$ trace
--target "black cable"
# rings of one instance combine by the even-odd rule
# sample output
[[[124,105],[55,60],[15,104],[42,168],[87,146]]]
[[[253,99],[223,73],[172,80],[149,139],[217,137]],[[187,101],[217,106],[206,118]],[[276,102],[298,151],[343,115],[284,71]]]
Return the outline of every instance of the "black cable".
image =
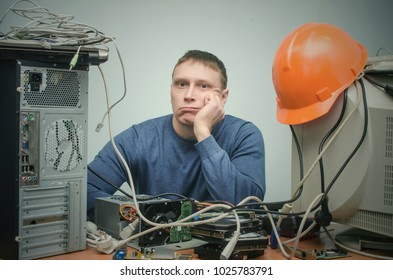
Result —
[[[189,199],[189,198],[181,194],[175,193],[164,193],[156,195],[151,195],[152,200],[153,199],[162,197],[171,196],[175,196],[179,197],[183,199]],[[139,198],[138,200],[140,200]]]
[[[304,165],[302,149],[301,149],[299,141],[297,136],[292,125],[290,125],[290,129],[292,134],[292,137],[295,143],[295,145],[297,149],[299,164],[300,180],[303,180],[304,174]],[[303,183],[298,189],[297,193],[294,196],[290,202],[294,202],[295,201],[300,197],[303,190],[303,185],[304,187]]]
[[[332,216],[329,209],[328,204],[328,197],[324,195],[322,200],[321,198],[320,205],[321,209],[316,212],[314,216],[314,220],[316,221],[318,225],[323,226],[328,226],[332,220]],[[344,90],[343,102],[341,112],[338,119],[328,132],[323,138],[320,143],[318,154],[322,154],[321,153],[326,142],[334,132],[339,126],[344,116],[346,110],[347,98],[348,88]],[[325,193],[325,175],[324,171],[323,158],[321,157],[319,161],[320,173],[320,183],[321,193]]]
[[[364,116],[364,123],[362,135],[359,141],[355,147],[337,172],[323,194],[320,200],[310,211],[314,211],[321,206],[321,210],[315,213],[315,219],[320,226],[325,226],[329,225],[332,218],[328,208],[328,194],[334,184],[341,174],[353,157],[357,152],[361,146],[367,134],[368,122],[368,109],[365,86],[362,79],[358,79],[362,89],[363,105],[365,118]]]
[[[129,194],[116,185],[109,181],[105,178],[99,174],[89,166],[88,165],[88,170],[90,171],[96,176],[119,192],[123,193],[123,194],[131,199],[133,199],[133,196]],[[93,184],[89,183],[89,184],[102,191],[103,191],[102,189],[97,186]]]
[[[326,189],[325,193],[321,200],[325,198],[332,187],[347,165],[353,157],[357,152],[363,143],[366,137],[368,129],[368,107],[366,93],[364,83],[361,78],[360,80],[359,78],[359,82],[361,86],[362,90],[363,103],[364,113],[364,123],[362,135],[358,143],[355,147],[351,153],[347,158],[328,186]]]
[[[326,189],[323,196],[322,196],[320,200],[310,211],[314,211],[324,203],[327,203],[327,196],[329,192],[338,178],[346,167],[350,161],[357,152],[364,141],[365,138],[367,134],[368,122],[368,108],[366,95],[366,91],[362,79],[358,79],[362,89],[363,105],[365,118],[364,116],[364,123],[362,135],[359,141],[355,147],[336,173],[332,180]]]
[[[389,96],[393,97],[393,86],[390,86],[392,85],[382,83],[371,77],[374,75],[379,76],[393,75],[391,74],[393,74],[390,70],[389,72],[383,71],[374,71],[370,73],[366,73],[364,77],[365,79],[375,86],[382,88]]]
[[[99,174],[89,166],[88,165],[88,170],[92,172],[93,174],[112,187],[116,190],[119,191],[131,199],[133,199],[132,195],[129,194]],[[161,193],[163,194],[153,195],[147,195],[147,197],[146,198],[140,197],[139,198],[137,194],[138,200],[139,201],[144,201],[162,197],[171,196],[176,196],[185,199],[189,199],[185,196],[177,193]],[[104,191],[96,185],[91,183],[88,183],[92,186],[102,191]]]
[[[326,142],[330,137],[336,129],[337,129],[343,118],[346,110],[348,88],[344,90],[343,101],[341,112],[336,122],[328,132],[323,138],[320,143],[319,149],[318,151],[318,155],[321,154],[321,153]],[[324,169],[322,156],[319,161],[320,170],[321,186],[321,192],[322,194],[325,190]]]
[[[301,185],[298,189],[294,196],[291,199],[283,201],[269,202],[265,202],[261,203],[259,202],[251,203],[247,203],[239,206],[235,206],[228,210],[226,211],[231,211],[236,209],[240,209],[242,208],[260,206],[258,207],[266,206],[267,208],[280,209],[282,208],[284,204],[289,203],[291,203],[297,200],[301,195],[303,189],[303,185]],[[292,125],[289,125],[290,129],[297,149],[299,161],[300,177],[302,179],[304,175],[304,169],[303,158],[300,145],[296,134]],[[275,214],[280,212],[268,210],[270,211],[260,209],[261,212]],[[256,210],[258,209],[254,209],[252,210]]]

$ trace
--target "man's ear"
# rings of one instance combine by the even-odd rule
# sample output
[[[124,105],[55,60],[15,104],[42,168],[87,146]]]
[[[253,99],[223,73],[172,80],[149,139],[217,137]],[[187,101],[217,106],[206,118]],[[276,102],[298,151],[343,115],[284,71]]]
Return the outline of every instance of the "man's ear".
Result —
[[[229,93],[229,89],[226,89],[222,91],[222,99],[225,104],[228,98]]]

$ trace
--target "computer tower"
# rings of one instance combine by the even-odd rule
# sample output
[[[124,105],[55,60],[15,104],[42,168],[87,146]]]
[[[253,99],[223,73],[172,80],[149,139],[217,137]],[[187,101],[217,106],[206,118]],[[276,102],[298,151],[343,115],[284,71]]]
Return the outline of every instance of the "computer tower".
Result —
[[[87,166],[88,89],[88,62],[70,70],[68,62],[73,57],[60,51],[53,52],[46,50],[42,56],[39,50],[30,51],[8,50],[2,51],[0,45],[0,122],[1,126],[0,149],[0,213],[2,213],[0,221],[0,259],[35,259],[84,249],[86,245],[86,200]]]

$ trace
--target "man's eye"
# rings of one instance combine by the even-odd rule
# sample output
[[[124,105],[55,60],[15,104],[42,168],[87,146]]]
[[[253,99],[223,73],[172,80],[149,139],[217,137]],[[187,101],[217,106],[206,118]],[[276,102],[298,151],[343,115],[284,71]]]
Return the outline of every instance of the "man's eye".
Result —
[[[187,85],[186,84],[185,82],[178,82],[177,85],[178,87],[183,88]]]
[[[202,84],[201,83],[200,88],[205,89],[209,88],[209,85],[207,84]]]

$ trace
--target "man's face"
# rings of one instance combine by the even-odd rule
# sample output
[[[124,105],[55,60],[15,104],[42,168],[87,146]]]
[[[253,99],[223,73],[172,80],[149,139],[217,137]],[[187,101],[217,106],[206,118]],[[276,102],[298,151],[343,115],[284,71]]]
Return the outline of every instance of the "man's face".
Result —
[[[219,72],[205,66],[201,63],[193,60],[188,60],[177,66],[173,73],[171,88],[171,102],[174,115],[174,121],[184,125],[192,125],[194,121],[194,117],[205,104],[206,96],[212,92],[215,92],[221,96],[225,97],[227,95],[223,94],[228,90],[221,89],[221,77]]]

